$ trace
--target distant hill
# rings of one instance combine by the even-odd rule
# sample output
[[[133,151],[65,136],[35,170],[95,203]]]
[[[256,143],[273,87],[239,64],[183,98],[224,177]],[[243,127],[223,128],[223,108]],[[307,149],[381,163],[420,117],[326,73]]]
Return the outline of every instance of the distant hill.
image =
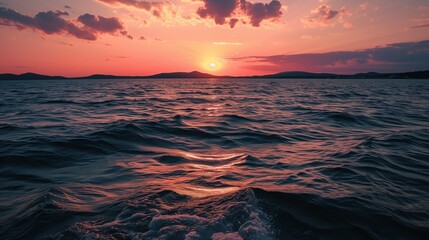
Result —
[[[122,76],[108,75],[98,74],[94,74],[96,75],[92,75],[78,78],[73,78],[76,79],[125,79],[134,78],[131,76]]]
[[[59,79],[66,79],[65,77],[59,76],[51,76],[43,75],[32,73],[25,73],[23,74],[18,75],[14,74],[0,74],[0,80],[40,80]]]
[[[147,76],[127,76],[105,75],[99,74],[82,77],[68,78],[61,76],[50,76],[31,73],[27,73],[19,75],[13,74],[0,74],[0,80],[38,80],[71,79],[134,79],[164,78],[270,78],[303,79],[429,79],[429,71],[410,72],[402,73],[380,73],[372,72],[349,75],[345,75],[325,73],[319,73],[301,72],[297,71],[276,73],[276,74],[252,76],[242,76],[238,77],[228,76],[218,76],[195,71],[191,72],[181,72],[163,73]]]
[[[261,78],[336,78],[340,76],[340,75],[324,73],[317,73],[301,72],[296,71],[292,72],[283,72],[275,74],[259,76],[257,77]]]
[[[188,72],[178,72],[166,73],[162,73],[145,77],[143,78],[218,78],[221,76],[210,75],[212,74],[203,73],[196,71],[195,71],[187,73]]]
[[[358,73],[360,74],[351,75],[350,77],[358,79],[366,79],[370,78],[377,79],[429,79],[429,71],[419,71],[417,72],[396,73],[376,73],[372,72],[368,73]]]
[[[377,72],[360,73],[351,75],[347,75],[324,73],[320,73],[298,72],[283,72],[275,74],[259,76],[254,76],[257,78],[294,78],[301,79],[305,78],[320,79],[429,79],[429,71],[420,71],[418,72],[394,73],[375,73]]]

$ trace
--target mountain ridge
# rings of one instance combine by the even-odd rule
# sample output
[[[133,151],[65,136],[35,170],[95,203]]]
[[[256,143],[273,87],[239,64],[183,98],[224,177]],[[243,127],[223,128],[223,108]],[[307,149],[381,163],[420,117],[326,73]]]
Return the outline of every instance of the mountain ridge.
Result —
[[[33,73],[15,74],[6,73],[4,74],[0,74],[0,80],[50,80],[73,79],[144,79],[175,78],[260,78],[279,78],[292,79],[290,78],[299,79],[311,79],[309,78],[318,79],[429,79],[429,70],[425,71],[421,71],[397,73],[382,73],[372,72],[352,74],[348,75],[344,74],[322,73],[317,73],[298,71],[293,71],[281,72],[273,74],[249,76],[219,76],[197,71],[187,72],[168,72],[145,76],[124,76],[100,74],[95,74],[87,76],[79,77],[50,76]]]

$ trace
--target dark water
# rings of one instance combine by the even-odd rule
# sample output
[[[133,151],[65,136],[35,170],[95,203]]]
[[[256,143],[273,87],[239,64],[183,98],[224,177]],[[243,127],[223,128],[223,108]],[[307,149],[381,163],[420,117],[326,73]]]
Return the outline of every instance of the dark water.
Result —
[[[0,81],[0,237],[3,239],[301,239],[429,239],[429,81],[421,80],[261,80],[251,79],[221,80],[114,80]]]

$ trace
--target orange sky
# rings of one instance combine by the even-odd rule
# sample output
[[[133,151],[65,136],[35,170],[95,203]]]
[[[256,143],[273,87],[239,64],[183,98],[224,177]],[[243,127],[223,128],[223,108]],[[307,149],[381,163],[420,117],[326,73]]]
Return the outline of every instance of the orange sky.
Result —
[[[351,1],[292,0],[288,1],[266,0],[247,1],[243,0],[182,0],[168,1],[112,0],[36,0],[30,1],[0,0],[0,34],[1,44],[0,73],[15,73],[34,72],[51,75],[80,76],[98,73],[121,75],[146,75],[164,72],[196,70],[221,75],[252,75],[294,70],[320,72],[349,73],[365,71],[409,71],[429,69],[429,30],[429,5],[426,0],[407,1],[397,0]]]

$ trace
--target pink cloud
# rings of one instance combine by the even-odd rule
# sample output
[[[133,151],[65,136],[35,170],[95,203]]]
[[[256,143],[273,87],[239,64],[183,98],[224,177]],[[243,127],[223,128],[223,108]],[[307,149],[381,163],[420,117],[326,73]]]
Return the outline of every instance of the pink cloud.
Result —
[[[343,27],[348,28],[352,27],[352,24],[344,19],[352,14],[344,7],[339,10],[332,10],[332,7],[329,5],[323,4],[317,8],[312,10],[310,15],[305,16],[301,20],[306,26],[311,27],[322,27],[333,26],[337,22],[343,25]],[[333,20],[338,19],[335,21]]]

